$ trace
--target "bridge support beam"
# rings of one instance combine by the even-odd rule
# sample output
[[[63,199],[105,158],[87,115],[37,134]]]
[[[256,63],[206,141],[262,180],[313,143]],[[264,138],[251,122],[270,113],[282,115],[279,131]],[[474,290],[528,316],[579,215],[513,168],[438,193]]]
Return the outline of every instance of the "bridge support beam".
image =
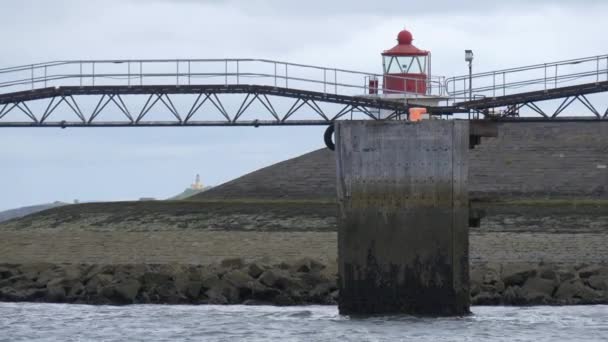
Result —
[[[469,122],[431,120],[415,123],[392,121],[345,121],[335,124],[338,196],[340,208],[338,242],[339,284],[339,309],[341,314],[383,314],[398,313],[422,315],[460,315],[469,313],[468,234],[468,200],[467,187],[469,132]]]

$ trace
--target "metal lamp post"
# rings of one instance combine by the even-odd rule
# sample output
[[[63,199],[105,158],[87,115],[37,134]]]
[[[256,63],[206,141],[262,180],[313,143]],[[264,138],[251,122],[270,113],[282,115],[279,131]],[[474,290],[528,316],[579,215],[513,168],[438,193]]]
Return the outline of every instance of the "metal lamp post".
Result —
[[[472,50],[465,50],[465,61],[468,62],[469,72],[469,101],[473,100],[472,99],[472,60],[473,62],[474,55]],[[471,117],[471,110],[469,107],[469,120]]]

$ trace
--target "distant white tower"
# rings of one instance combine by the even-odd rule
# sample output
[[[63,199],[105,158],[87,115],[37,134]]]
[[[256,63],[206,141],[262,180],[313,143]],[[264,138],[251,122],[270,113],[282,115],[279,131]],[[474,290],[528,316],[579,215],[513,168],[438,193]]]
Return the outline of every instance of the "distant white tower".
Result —
[[[202,190],[204,187],[200,180],[200,176],[198,173],[195,178],[195,183],[191,185],[191,189],[196,190]]]

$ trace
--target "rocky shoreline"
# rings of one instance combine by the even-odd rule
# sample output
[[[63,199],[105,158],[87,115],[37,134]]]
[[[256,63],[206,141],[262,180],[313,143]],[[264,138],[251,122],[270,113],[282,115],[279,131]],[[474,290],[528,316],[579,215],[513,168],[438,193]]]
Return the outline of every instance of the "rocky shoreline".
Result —
[[[334,269],[312,259],[306,258],[291,263],[269,264],[261,262],[246,262],[241,259],[226,259],[219,263],[210,265],[130,264],[104,265],[74,264],[0,264],[0,301],[14,301],[117,305],[134,304],[196,304],[301,305],[312,304],[335,305],[338,297],[337,281]],[[472,265],[471,270],[471,299],[473,305],[547,305],[608,304],[608,265],[507,264],[503,265]]]

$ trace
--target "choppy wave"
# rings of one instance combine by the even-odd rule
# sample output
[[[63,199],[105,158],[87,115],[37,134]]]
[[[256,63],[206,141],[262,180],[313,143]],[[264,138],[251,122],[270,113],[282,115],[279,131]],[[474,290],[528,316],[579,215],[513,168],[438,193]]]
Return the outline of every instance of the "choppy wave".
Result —
[[[351,318],[339,315],[336,307],[328,306],[281,307],[265,306],[181,306],[159,305],[101,306],[20,303],[0,303],[0,341],[275,341],[449,341],[608,341],[608,306],[520,307],[473,307],[473,315],[453,318],[421,318],[406,316]]]

